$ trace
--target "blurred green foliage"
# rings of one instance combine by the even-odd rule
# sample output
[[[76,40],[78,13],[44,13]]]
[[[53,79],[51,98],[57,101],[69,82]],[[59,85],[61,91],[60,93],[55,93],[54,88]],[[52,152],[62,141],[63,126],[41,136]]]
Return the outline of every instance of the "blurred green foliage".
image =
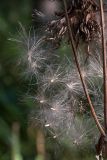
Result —
[[[27,85],[25,81],[19,73],[17,65],[17,61],[21,54],[20,50],[17,48],[17,44],[13,44],[13,42],[7,40],[11,37],[17,37],[17,31],[19,26],[17,22],[21,22],[24,26],[29,27],[32,23],[32,11],[36,3],[30,0],[14,0],[6,1],[8,0],[3,0],[0,4],[0,160],[23,160],[21,159],[30,160],[34,160],[34,157],[36,157],[35,135],[31,133],[29,135],[28,132],[27,118],[29,112],[34,105],[31,101],[23,101],[23,95],[27,90]],[[74,151],[71,152],[71,150],[68,146],[62,145],[57,142],[53,142],[52,140],[46,140],[46,153],[49,160],[68,160],[75,159],[73,160],[80,159],[91,159],[91,156],[79,153],[74,154]],[[20,134],[12,128],[17,122],[20,127]],[[37,156],[36,160],[42,160],[41,156]],[[62,47],[61,52],[64,52],[66,48]],[[90,150],[86,153],[90,154]]]
[[[1,2],[0,7],[0,160],[8,160],[12,159],[11,148],[12,129],[12,125],[17,121],[21,126],[21,136],[19,136],[23,139],[21,144],[24,148],[24,146],[30,146],[25,148],[22,152],[23,156],[27,149],[29,152],[27,151],[28,156],[30,156],[34,155],[34,149],[32,149],[32,145],[28,139],[26,132],[27,128],[27,113],[30,107],[28,106],[30,106],[27,102],[26,104],[21,101],[22,97],[22,92],[23,94],[26,89],[26,85],[24,81],[21,78],[18,72],[18,69],[16,65],[17,64],[16,62],[21,53],[19,51],[13,43],[13,42],[8,41],[8,40],[11,36],[15,38],[17,35],[18,26],[18,22],[21,22],[26,25],[26,26],[31,24],[32,22],[31,11],[32,13],[32,1],[28,0],[11,0],[9,1],[5,0]]]

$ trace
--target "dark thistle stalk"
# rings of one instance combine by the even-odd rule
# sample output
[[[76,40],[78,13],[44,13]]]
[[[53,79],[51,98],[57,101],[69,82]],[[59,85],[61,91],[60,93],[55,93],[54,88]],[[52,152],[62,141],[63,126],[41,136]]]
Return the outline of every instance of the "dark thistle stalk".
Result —
[[[103,61],[103,71],[104,85],[104,118],[105,132],[107,136],[107,67],[106,52],[106,44],[105,35],[104,36],[105,32],[104,26],[105,28],[104,13],[103,2],[104,1],[100,0],[100,6],[101,20],[101,24],[102,38],[102,47]]]
[[[82,73],[78,60],[77,56],[77,52],[75,44],[72,33],[71,28],[70,22],[67,11],[67,5],[66,0],[63,0],[65,10],[65,14],[67,25],[68,32],[70,40],[70,44],[72,48],[75,60],[76,65],[79,73],[83,88],[87,99],[90,107],[91,113],[99,130],[101,134],[101,135],[105,136],[106,135],[104,130],[99,121],[94,109],[94,107],[92,103],[91,99],[88,92],[87,86],[83,77]]]

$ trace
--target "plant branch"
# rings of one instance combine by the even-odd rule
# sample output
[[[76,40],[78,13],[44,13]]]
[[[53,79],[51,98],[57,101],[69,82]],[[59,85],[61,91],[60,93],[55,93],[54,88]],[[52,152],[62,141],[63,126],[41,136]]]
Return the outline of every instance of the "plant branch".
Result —
[[[107,66],[106,51],[106,43],[105,34],[104,36],[105,32],[104,26],[105,27],[104,15],[103,0],[99,0],[100,2],[100,7],[101,21],[101,25],[102,39],[102,47],[103,61],[103,71],[104,85],[104,117],[105,131],[107,135]]]
[[[72,47],[73,52],[75,60],[76,65],[79,73],[83,88],[87,99],[90,107],[91,113],[99,130],[102,135],[105,136],[105,132],[99,121],[94,109],[92,102],[90,98],[86,84],[84,79],[82,73],[78,60],[77,56],[77,52],[76,49],[75,44],[72,33],[70,22],[67,11],[67,5],[66,0],[63,0],[64,4],[65,11],[65,15],[67,23],[68,32],[70,40],[70,44]]]

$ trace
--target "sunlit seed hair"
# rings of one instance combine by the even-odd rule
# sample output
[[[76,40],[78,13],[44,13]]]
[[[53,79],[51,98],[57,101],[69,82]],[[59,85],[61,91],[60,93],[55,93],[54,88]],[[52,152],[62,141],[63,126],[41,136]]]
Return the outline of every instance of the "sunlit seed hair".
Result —
[[[86,121],[85,117],[79,118],[80,117],[75,117],[74,121],[70,129],[71,129],[71,135],[69,131],[69,138],[71,138],[73,145],[80,146],[88,144],[93,142],[93,141],[95,137],[94,132],[97,132],[97,129],[92,126],[93,125],[93,121],[91,119],[87,120]]]
[[[39,72],[41,72],[41,71],[45,66],[46,62],[49,57],[49,55],[51,51],[46,49],[46,47],[44,47],[45,40],[45,36],[41,36],[38,34],[36,32],[32,26],[29,30],[25,29],[25,27],[20,23],[19,22],[20,27],[20,31],[19,29],[17,39],[11,38],[10,39],[10,40],[18,42],[20,45],[20,49],[21,49],[23,53],[20,59],[21,63],[21,64],[25,64],[27,67],[26,71],[28,75],[30,73],[34,75],[38,76]]]
[[[42,81],[43,85],[46,89],[52,87],[50,86],[54,86],[54,88],[56,84],[63,84],[64,83],[63,80],[65,75],[64,71],[65,73],[64,68],[63,66],[59,64],[60,65],[57,64],[56,66],[54,65],[55,66],[51,65],[47,66],[46,70],[42,78]]]
[[[23,26],[21,24],[21,27],[23,34],[20,33],[20,38],[21,38],[20,42],[25,48],[26,55],[24,59],[26,63],[28,74],[30,71],[32,75],[38,80],[33,84],[31,79],[31,84],[35,91],[31,94],[30,98],[34,100],[35,105],[34,109],[30,115],[29,121],[33,126],[37,126],[41,127],[45,131],[49,133],[55,139],[59,139],[64,141],[66,139],[71,142],[72,146],[80,146],[84,144],[90,143],[90,139],[94,137],[93,131],[94,132],[96,131],[95,127],[90,125],[91,122],[89,109],[79,75],[72,55],[72,57],[69,63],[68,62],[69,57],[63,59],[61,54],[53,50],[49,48],[53,47],[50,45],[46,47],[45,42],[45,36],[42,37],[40,36],[37,37],[35,33],[31,34],[31,30],[28,35]],[[103,102],[102,104],[103,96],[103,91],[102,87],[103,83],[103,76],[102,61],[100,56],[96,53],[88,58],[88,61],[81,51],[80,54],[78,51],[78,58],[84,80],[86,81],[87,87],[96,111],[99,120],[103,123],[103,114],[102,110]],[[83,117],[88,115],[88,119]]]

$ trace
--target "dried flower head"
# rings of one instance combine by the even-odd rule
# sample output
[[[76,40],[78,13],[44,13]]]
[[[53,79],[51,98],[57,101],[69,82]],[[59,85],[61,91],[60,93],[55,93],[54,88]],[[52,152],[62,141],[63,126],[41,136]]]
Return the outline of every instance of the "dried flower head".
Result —
[[[74,39],[77,44],[78,45],[80,37],[84,42],[88,42],[88,44],[91,40],[96,39],[99,37],[100,33],[100,26],[97,21],[96,16],[96,11],[98,8],[98,6],[96,2],[95,1],[87,0],[72,1],[74,0],[68,2],[68,14],[71,24],[72,31],[73,33]],[[49,24],[47,28],[48,33],[47,35],[48,39],[53,40],[51,41],[58,45],[59,43],[60,45],[61,40],[65,38],[66,37],[68,37],[67,39],[69,40],[68,34],[67,33],[67,26],[66,22],[65,13],[63,12],[61,13],[56,13],[56,16],[59,18],[56,20],[52,20]]]

